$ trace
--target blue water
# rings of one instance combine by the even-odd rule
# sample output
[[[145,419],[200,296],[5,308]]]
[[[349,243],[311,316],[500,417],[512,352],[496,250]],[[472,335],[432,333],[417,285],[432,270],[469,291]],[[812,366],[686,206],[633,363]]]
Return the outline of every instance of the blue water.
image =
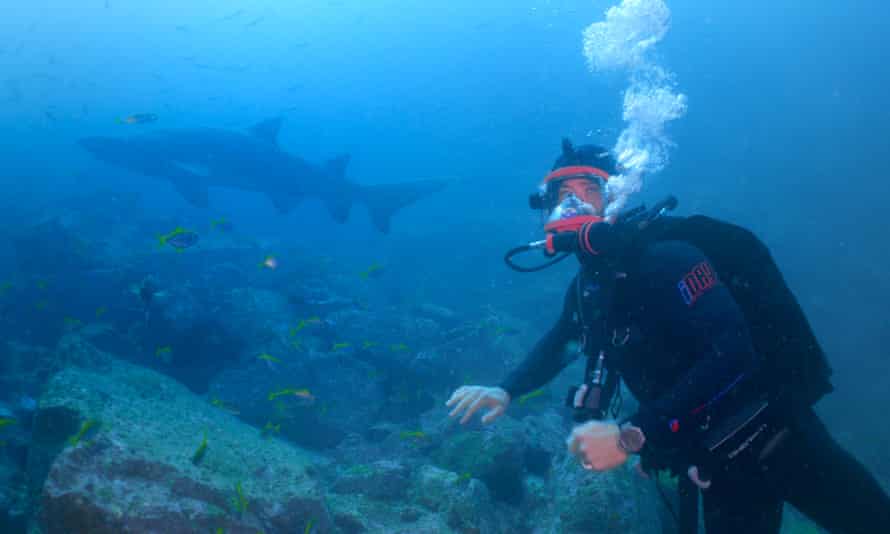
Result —
[[[621,114],[626,75],[590,71],[582,53],[582,30],[602,18],[611,1],[570,0],[504,1],[335,0],[306,2],[203,0],[176,3],[129,0],[6,1],[0,21],[0,186],[0,279],[22,284],[53,270],[50,265],[21,265],[10,240],[53,214],[62,200],[102,190],[138,194],[155,225],[111,259],[151,251],[157,233],[226,216],[244,234],[294,264],[312,255],[333,258],[338,270],[357,273],[375,262],[388,266],[382,292],[410,300],[429,300],[473,317],[490,304],[541,327],[528,335],[534,340],[557,315],[564,284],[572,269],[568,264],[538,275],[516,275],[502,264],[505,249],[541,236],[540,220],[525,202],[558,154],[560,137],[612,147],[624,125]],[[658,45],[652,59],[674,72],[675,89],[688,97],[686,115],[667,124],[670,158],[661,172],[644,178],[643,191],[629,200],[631,205],[676,194],[682,214],[701,213],[747,225],[769,244],[834,365],[837,391],[820,405],[837,434],[870,466],[888,470],[886,430],[874,420],[890,399],[890,365],[887,361],[890,250],[885,233],[890,186],[887,178],[890,72],[885,63],[890,9],[884,1],[806,2],[783,0],[716,3],[686,0],[668,2],[672,15],[670,32]],[[367,185],[426,179],[448,179],[450,187],[397,213],[388,236],[374,230],[363,207],[354,206],[347,224],[334,224],[320,202],[308,200],[292,213],[281,216],[261,194],[212,189],[208,210],[190,206],[166,183],[99,163],[75,143],[81,136],[115,136],[179,127],[243,129],[269,117],[284,117],[280,146],[316,164],[342,153],[351,154],[348,179]],[[98,225],[79,237],[97,243],[120,228]],[[125,125],[119,119],[137,113],[156,113],[157,124]],[[32,300],[3,304],[7,319]],[[213,286],[205,273],[182,273],[183,282],[196,277]],[[27,341],[53,345],[50,333]],[[74,305],[95,310],[95,301]],[[127,219],[103,224],[127,226]]]

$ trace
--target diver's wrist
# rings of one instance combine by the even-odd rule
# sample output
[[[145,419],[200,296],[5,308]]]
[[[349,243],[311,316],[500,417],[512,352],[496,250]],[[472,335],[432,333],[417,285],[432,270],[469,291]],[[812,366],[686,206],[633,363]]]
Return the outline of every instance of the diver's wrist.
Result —
[[[627,454],[638,454],[644,446],[646,439],[644,434],[640,428],[629,423],[619,426],[618,447]]]

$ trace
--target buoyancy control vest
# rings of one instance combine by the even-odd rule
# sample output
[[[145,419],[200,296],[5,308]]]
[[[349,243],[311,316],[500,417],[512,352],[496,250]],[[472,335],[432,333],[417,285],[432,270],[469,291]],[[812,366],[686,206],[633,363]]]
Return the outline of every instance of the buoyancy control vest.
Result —
[[[830,379],[832,371],[824,352],[795,296],[791,291],[766,245],[750,231],[739,226],[705,216],[695,215],[687,217],[661,217],[633,236],[625,261],[630,259],[652,243],[662,241],[684,241],[700,249],[710,261],[719,278],[728,289],[744,315],[754,347],[762,359],[760,380],[767,390],[774,406],[780,406],[794,410],[810,407],[833,389]]]

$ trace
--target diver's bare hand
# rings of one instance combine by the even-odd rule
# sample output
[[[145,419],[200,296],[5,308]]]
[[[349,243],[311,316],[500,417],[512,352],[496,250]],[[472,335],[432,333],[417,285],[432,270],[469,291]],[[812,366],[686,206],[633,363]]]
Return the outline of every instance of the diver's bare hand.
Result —
[[[598,421],[591,421],[575,427],[566,442],[569,452],[577,457],[585,469],[597,471],[608,471],[621,465],[628,460],[628,454],[619,447],[620,428],[614,422]]]
[[[485,407],[490,408],[481,419],[484,425],[492,422],[504,413],[510,402],[510,396],[504,389],[497,387],[473,386],[462,386],[455,391],[446,403],[447,408],[456,405],[449,415],[452,418],[465,412],[460,422],[465,425],[480,408]]]

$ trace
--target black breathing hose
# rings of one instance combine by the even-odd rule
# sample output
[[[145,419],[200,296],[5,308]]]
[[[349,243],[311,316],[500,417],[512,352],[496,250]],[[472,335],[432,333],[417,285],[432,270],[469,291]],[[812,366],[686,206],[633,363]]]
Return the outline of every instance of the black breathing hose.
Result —
[[[571,253],[564,253],[557,256],[553,259],[540,265],[529,267],[525,267],[513,262],[512,258],[517,255],[541,248],[541,245],[536,244],[530,244],[522,245],[509,250],[505,255],[504,260],[507,265],[512,269],[518,272],[529,273],[543,270],[563,260],[572,255]]]

